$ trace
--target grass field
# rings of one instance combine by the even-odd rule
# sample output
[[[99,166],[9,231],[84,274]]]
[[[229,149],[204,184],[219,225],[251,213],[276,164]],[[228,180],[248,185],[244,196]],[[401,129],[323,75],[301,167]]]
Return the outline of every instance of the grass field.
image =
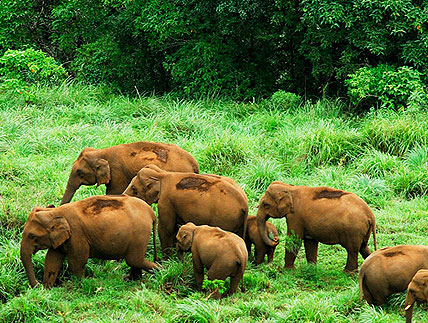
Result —
[[[385,306],[374,308],[359,299],[357,274],[348,275],[342,272],[346,259],[346,251],[339,246],[319,245],[319,262],[316,266],[306,264],[303,249],[299,254],[294,271],[284,270],[285,219],[274,220],[283,241],[278,245],[273,264],[257,266],[248,265],[240,292],[219,301],[206,299],[208,294],[196,292],[190,256],[182,264],[174,257],[153,274],[144,274],[141,281],[127,282],[123,280],[128,268],[123,262],[90,260],[86,270],[86,279],[79,280],[62,271],[60,285],[50,290],[30,289],[19,256],[21,232],[29,213],[34,206],[58,205],[64,191],[72,163],[84,147],[101,148],[134,141],[159,141],[177,144],[188,151],[198,160],[202,172],[222,174],[233,178],[243,187],[249,198],[250,214],[255,214],[259,199],[271,181],[279,180],[292,184],[325,185],[354,192],[367,201],[376,216],[378,247],[406,244],[428,244],[428,175],[428,115],[424,112],[374,111],[352,116],[340,101],[324,101],[304,104],[292,109],[271,104],[269,100],[256,104],[227,102],[216,100],[184,101],[168,97],[129,98],[110,94],[108,90],[77,85],[65,85],[55,88],[41,88],[30,104],[17,92],[0,92],[0,317],[2,322],[179,322],[403,322],[405,293],[393,296]],[[73,201],[104,192],[104,187],[80,187]],[[45,251],[40,251],[33,258],[37,277],[41,281]],[[414,322],[428,322],[428,314],[418,307],[414,314]],[[147,257],[153,259],[151,243]],[[368,245],[373,250],[372,237]]]

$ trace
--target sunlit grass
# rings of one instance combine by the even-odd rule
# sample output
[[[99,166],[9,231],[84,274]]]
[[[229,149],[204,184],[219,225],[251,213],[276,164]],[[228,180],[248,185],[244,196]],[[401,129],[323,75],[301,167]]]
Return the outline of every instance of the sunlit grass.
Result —
[[[278,245],[273,263],[257,266],[249,264],[237,294],[218,301],[207,299],[207,293],[197,291],[189,254],[182,263],[174,257],[152,274],[144,273],[142,280],[129,282],[122,280],[130,268],[122,261],[90,260],[86,267],[86,278],[80,280],[63,271],[59,277],[59,285],[50,290],[30,289],[19,256],[20,233],[33,206],[58,205],[63,194],[72,163],[84,147],[103,148],[117,144],[144,140],[175,143],[190,152],[199,162],[202,173],[215,173],[232,177],[243,187],[249,198],[250,214],[256,214],[258,201],[271,181],[279,180],[296,185],[329,186],[354,192],[366,200],[374,212],[377,220],[377,240],[379,248],[399,244],[428,244],[428,200],[426,196],[428,189],[428,116],[424,113],[371,112],[357,117],[350,114],[347,106],[338,100],[308,102],[292,108],[282,108],[271,104],[269,100],[258,103],[240,103],[209,99],[185,101],[170,96],[134,98],[111,94],[108,89],[66,83],[56,88],[40,88],[33,104],[29,105],[17,93],[5,92],[0,94],[0,315],[3,322],[118,322],[284,322],[404,322],[404,294],[394,296],[384,307],[374,308],[359,300],[357,276],[343,273],[347,252],[340,246],[319,245],[318,265],[307,265],[302,245],[296,260],[296,270],[284,270],[284,261],[286,226],[285,219],[271,220],[278,228],[283,242]],[[73,200],[104,193],[104,187],[80,187]],[[42,280],[44,252],[39,252],[33,258],[37,279]],[[414,316],[417,321],[428,321],[428,313],[417,309]],[[153,249],[150,242],[147,253],[148,259],[153,260]],[[373,241],[370,237],[369,246],[373,251]]]

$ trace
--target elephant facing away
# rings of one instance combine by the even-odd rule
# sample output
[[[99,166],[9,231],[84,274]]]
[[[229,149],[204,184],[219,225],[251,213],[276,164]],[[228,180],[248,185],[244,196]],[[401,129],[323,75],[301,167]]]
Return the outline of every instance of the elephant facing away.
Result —
[[[425,304],[425,308],[428,304],[428,269],[422,269],[417,272],[408,286],[408,291],[406,297],[405,303],[406,319],[406,323],[411,323],[412,319],[413,310],[413,306],[416,301],[418,305]]]
[[[228,295],[232,294],[236,292],[238,285],[242,278],[248,261],[248,255],[244,240],[235,234],[230,232],[226,232],[218,227],[213,227],[205,225],[197,226],[190,222],[185,225],[181,226],[177,234],[177,249],[179,253],[190,250],[192,253],[193,269],[198,289],[201,290],[204,278],[204,268],[208,268],[208,280],[216,280],[214,279],[224,280],[228,277],[231,277]],[[213,294],[213,298],[220,298],[218,291]]]
[[[86,199],[61,206],[57,208],[43,208],[37,207],[32,210],[23,230],[20,253],[23,264],[31,287],[37,286],[37,282],[32,262],[32,255],[39,250],[48,249],[45,260],[43,284],[47,289],[52,287],[61,268],[63,260],[67,257],[69,272],[82,278],[88,258],[111,259],[111,260],[125,258],[126,263],[131,267],[129,278],[139,278],[142,269],[149,271],[159,266],[145,259],[146,250],[153,227],[154,256],[157,260],[156,243],[156,216],[152,208],[143,201],[139,199],[127,196],[94,196]]]
[[[264,260],[267,254],[267,264],[273,261],[275,249],[277,245],[271,246],[265,244],[262,239],[259,233],[256,221],[256,216],[250,215],[247,220],[247,233],[245,239],[246,244],[249,255],[251,251],[251,245],[254,244],[254,252],[256,264],[261,264]],[[267,221],[266,227],[268,238],[271,234],[272,238],[272,242],[279,243],[279,235],[276,227],[271,223]]]
[[[415,274],[421,269],[428,269],[428,247],[420,245],[400,245],[392,247],[386,247],[373,252],[363,263],[360,268],[359,279],[360,296],[366,300],[369,304],[377,305],[381,305],[385,303],[390,295],[404,291],[408,286]],[[406,301],[406,306],[408,305],[407,300],[410,300],[410,296]]]
[[[346,273],[354,271],[358,268],[358,251],[365,259],[371,254],[367,244],[371,234],[373,232],[374,244],[376,250],[375,219],[373,213],[365,202],[355,194],[348,192],[327,187],[295,186],[276,181],[271,183],[259,203],[257,217],[257,224],[262,240],[268,245],[273,246],[277,243],[270,240],[266,232],[266,220],[271,217],[276,218],[286,217],[287,227],[287,235],[295,235],[304,242],[307,262],[317,263],[318,243],[331,244],[339,244],[345,248],[348,254],[345,269]],[[298,250],[285,250],[285,268],[294,268],[294,262],[298,252]]]
[[[106,184],[106,195],[120,195],[126,188],[133,177],[137,174],[140,169],[149,164],[154,164],[163,169],[176,172],[188,172],[199,173],[199,166],[196,160],[186,151],[175,145],[171,144],[148,142],[134,142],[136,143],[122,144],[103,149],[85,148],[74,162],[72,168],[61,204],[69,203],[78,188],[82,185]]]
[[[141,198],[149,204],[158,203],[158,209],[159,225],[158,229],[162,252],[165,259],[169,254],[170,249],[174,247],[174,239],[180,225],[191,222],[197,225],[203,225],[218,226],[222,229],[236,233],[241,237],[245,237],[248,211],[248,200],[244,191],[231,179],[223,176],[170,172],[162,170],[155,165],[148,165],[139,171],[138,175],[131,181],[124,194]]]

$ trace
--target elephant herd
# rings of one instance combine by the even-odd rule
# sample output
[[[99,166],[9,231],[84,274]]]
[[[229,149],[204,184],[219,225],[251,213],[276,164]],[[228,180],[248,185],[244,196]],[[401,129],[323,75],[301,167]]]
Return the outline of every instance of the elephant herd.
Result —
[[[231,178],[210,174],[200,174],[199,164],[188,152],[173,144],[138,142],[101,149],[85,148],[74,162],[60,207],[35,207],[30,213],[22,235],[21,258],[31,287],[38,285],[32,263],[32,255],[39,250],[48,249],[44,265],[43,285],[47,288],[53,287],[65,257],[67,258],[69,271],[82,278],[88,258],[113,259],[124,259],[131,269],[128,278],[135,279],[141,277],[142,270],[150,271],[159,267],[156,246],[156,229],[159,236],[163,259],[170,257],[172,248],[176,247],[179,257],[186,251],[192,251],[193,268],[197,286],[201,290],[206,267],[209,280],[231,278],[229,294],[235,292],[243,276],[251,246],[255,244],[255,261],[262,264],[266,254],[269,262],[273,259],[275,248],[279,241],[278,231],[272,223],[268,222],[269,218],[286,218],[288,236],[294,236],[298,242],[303,240],[307,262],[317,263],[318,243],[342,245],[347,251],[346,272],[358,271],[358,252],[365,259],[359,274],[360,295],[370,304],[382,305],[390,294],[409,288],[406,304],[406,321],[410,322],[414,301],[426,302],[428,298],[428,271],[417,271],[428,267],[428,246],[400,246],[383,248],[370,254],[368,240],[372,234],[376,251],[376,225],[373,213],[365,202],[353,193],[328,187],[295,186],[276,181],[271,183],[259,202],[257,216],[248,216],[248,199],[243,189]],[[69,204],[80,185],[106,184],[106,195],[91,197]],[[293,268],[298,249],[285,248],[285,268]],[[145,255],[151,234],[153,234],[154,262],[147,260]],[[157,202],[158,218],[150,206]]]

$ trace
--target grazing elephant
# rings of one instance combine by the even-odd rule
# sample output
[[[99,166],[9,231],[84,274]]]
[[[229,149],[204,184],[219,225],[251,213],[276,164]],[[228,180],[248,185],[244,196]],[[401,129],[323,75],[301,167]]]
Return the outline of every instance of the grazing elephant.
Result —
[[[198,289],[201,290],[204,277],[204,268],[208,268],[208,280],[216,280],[214,279],[224,280],[230,276],[230,287],[228,293],[230,295],[236,292],[239,283],[243,276],[248,260],[248,253],[243,239],[233,233],[224,231],[218,227],[213,227],[206,225],[197,226],[190,222],[185,225],[181,226],[176,236],[177,240],[177,251],[180,253],[191,250],[192,254],[193,269]],[[217,290],[212,296],[219,299],[220,295]]]
[[[408,290],[405,302],[406,319],[406,323],[411,323],[412,319],[413,310],[413,306],[416,300],[418,305],[425,304],[425,308],[428,304],[428,269],[422,269],[417,272],[408,286]]]
[[[152,208],[143,201],[139,199],[127,196],[93,196],[83,200],[61,206],[57,208],[43,208],[37,207],[32,210],[23,231],[20,252],[21,258],[31,287],[38,285],[32,263],[32,255],[39,250],[48,249],[45,259],[43,285],[47,288],[52,288],[65,257],[67,257],[69,271],[79,277],[83,276],[88,258],[113,259],[125,258],[126,263],[131,267],[130,278],[138,278],[141,274],[141,269],[149,271],[158,266],[144,258],[153,226],[154,258],[157,259],[156,246],[156,217]]]
[[[190,173],[180,173],[164,171],[155,165],[148,165],[139,171],[138,175],[131,181],[124,194],[138,197],[150,204],[158,202],[159,226],[158,230],[164,259],[169,253],[169,249],[174,246],[174,238],[178,230],[178,225],[192,222],[198,225],[206,224],[212,226],[218,226],[225,230],[236,233],[243,238],[246,231],[248,209],[248,200],[244,191],[230,178],[214,175],[206,175]]]
[[[82,185],[106,184],[106,195],[120,195],[126,188],[133,177],[137,174],[140,169],[149,164],[154,164],[163,169],[170,171],[199,173],[199,166],[196,160],[186,151],[175,145],[170,144],[147,142],[137,142],[128,144],[122,144],[104,149],[99,149],[85,148],[74,162],[64,195],[60,205],[70,202],[75,192]]]
[[[360,296],[366,300],[369,304],[378,305],[383,305],[391,294],[401,292],[405,290],[418,270],[423,269],[428,269],[428,247],[419,245],[398,245],[398,246],[382,248],[372,253],[363,263],[360,269],[359,280]]]
[[[262,240],[268,245],[273,246],[277,243],[270,240],[266,232],[266,221],[269,217],[278,218],[286,217],[287,227],[287,235],[297,235],[298,239],[303,239],[307,261],[313,263],[317,262],[318,243],[331,244],[339,244],[345,248],[348,254],[345,272],[351,272],[357,269],[358,251],[365,258],[369,256],[368,240],[373,232],[374,244],[376,250],[375,221],[373,213],[365,202],[355,194],[348,192],[327,187],[295,186],[276,181],[271,183],[259,203],[257,217],[257,224]],[[285,250],[285,268],[294,268],[294,262],[299,248],[295,250]]]
[[[275,253],[276,243],[274,246],[266,245],[263,241],[259,233],[256,221],[256,216],[249,216],[247,219],[247,232],[245,240],[247,248],[249,255],[251,251],[251,245],[254,244],[255,248],[254,252],[255,256],[256,264],[261,264],[264,260],[266,254],[267,256],[267,262],[269,263],[273,261],[274,251]],[[279,244],[279,235],[276,227],[271,223],[267,221],[266,228],[268,237],[272,234],[272,241]]]

